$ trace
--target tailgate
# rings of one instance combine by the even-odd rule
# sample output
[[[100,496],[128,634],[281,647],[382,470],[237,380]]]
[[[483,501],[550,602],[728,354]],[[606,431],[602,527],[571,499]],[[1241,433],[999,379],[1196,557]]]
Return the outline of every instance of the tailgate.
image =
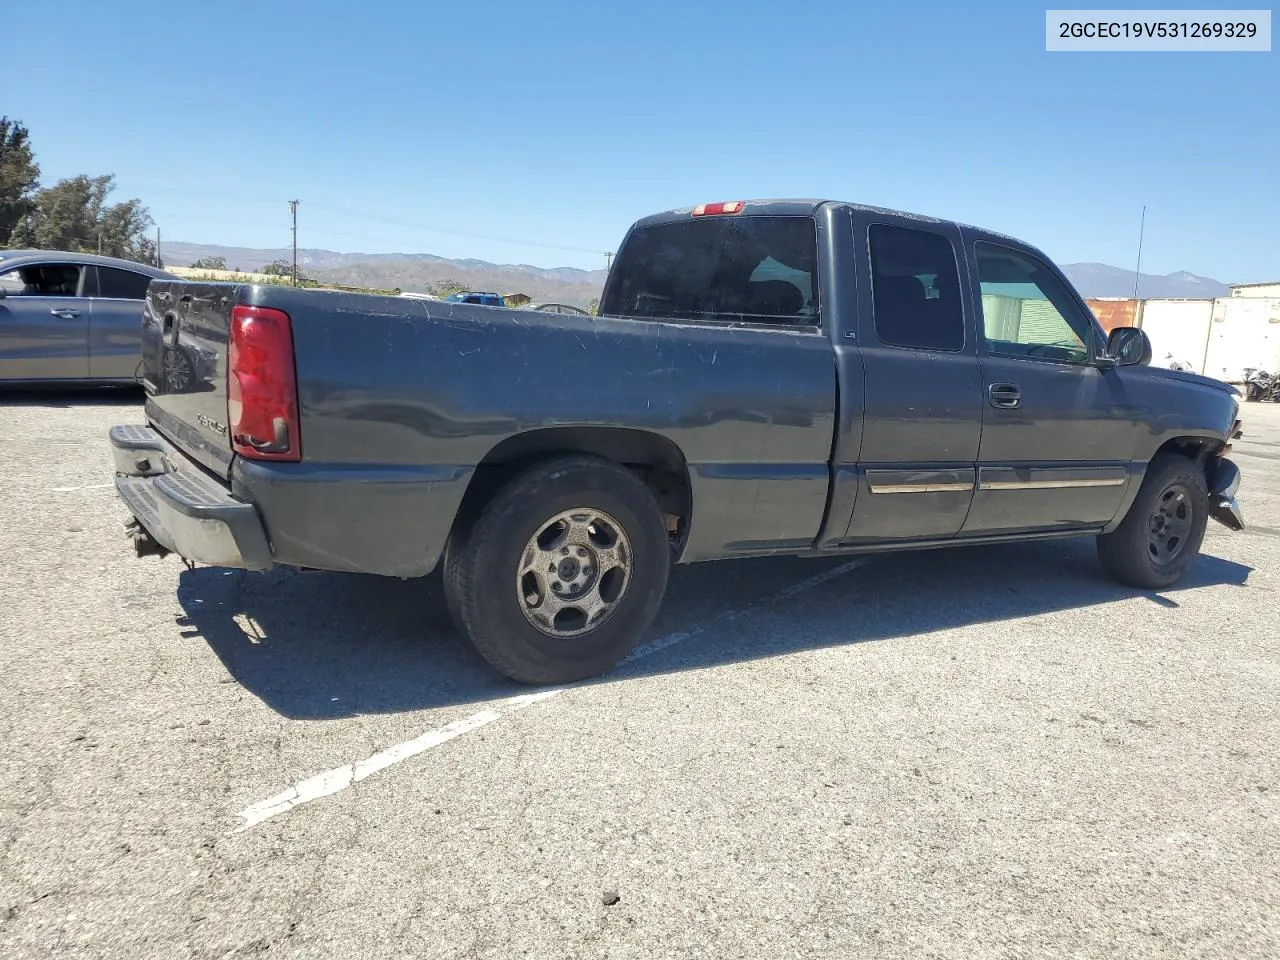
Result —
[[[226,479],[229,475],[233,451],[228,429],[227,380],[227,349],[230,314],[237,288],[234,284],[216,284],[152,281],[142,322],[143,381],[148,395],[146,409],[150,422],[186,454]]]

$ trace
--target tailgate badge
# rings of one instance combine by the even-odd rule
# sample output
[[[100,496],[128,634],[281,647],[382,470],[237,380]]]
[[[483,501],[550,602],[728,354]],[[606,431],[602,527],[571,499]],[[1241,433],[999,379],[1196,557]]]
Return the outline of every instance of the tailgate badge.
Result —
[[[225,424],[215,420],[205,415],[201,414],[197,417],[199,423],[203,426],[220,434],[225,436],[227,432],[227,427]]]

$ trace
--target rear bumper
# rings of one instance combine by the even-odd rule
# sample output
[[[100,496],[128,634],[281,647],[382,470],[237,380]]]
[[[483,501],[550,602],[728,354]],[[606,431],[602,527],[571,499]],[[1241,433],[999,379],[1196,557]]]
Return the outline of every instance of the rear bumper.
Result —
[[[188,560],[212,565],[263,571],[275,565],[270,546],[255,506],[233,496],[229,488],[194,465],[160,434],[147,426],[116,426],[110,432],[118,494],[147,534],[160,546]]]
[[[169,551],[204,564],[260,570],[280,565],[401,577],[418,577],[428,574],[439,561],[474,469],[469,466],[277,463],[234,458],[228,483],[192,462],[159,431],[148,426],[116,426],[110,432],[118,492],[138,522],[130,530],[140,555]]]

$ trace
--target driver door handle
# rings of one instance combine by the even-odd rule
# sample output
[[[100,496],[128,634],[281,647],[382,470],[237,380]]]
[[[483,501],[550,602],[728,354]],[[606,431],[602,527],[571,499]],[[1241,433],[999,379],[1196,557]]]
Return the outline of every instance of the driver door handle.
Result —
[[[1015,409],[1019,407],[1021,399],[1019,386],[1009,383],[995,383],[990,385],[988,390],[990,404],[994,407],[1004,409]]]
[[[64,319],[71,319],[79,316],[80,311],[68,308],[54,308],[49,311],[51,315]]]

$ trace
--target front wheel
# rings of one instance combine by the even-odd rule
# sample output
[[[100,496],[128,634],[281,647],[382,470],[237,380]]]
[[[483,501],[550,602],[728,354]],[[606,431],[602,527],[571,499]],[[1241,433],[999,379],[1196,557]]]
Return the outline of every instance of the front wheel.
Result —
[[[530,684],[568,683],[605,672],[625,656],[653,620],[665,591],[671,554],[661,513],[649,489],[629,470],[593,457],[575,456],[540,463],[513,477],[451,540],[445,556],[444,581],[449,609],[459,629],[493,667],[511,679]]]
[[[1246,386],[1246,401],[1259,401],[1261,398],[1262,391],[1259,385],[1255,383],[1248,383]]]
[[[1121,582],[1144,589],[1162,589],[1171,586],[1183,577],[1198,556],[1208,520],[1208,495],[1203,472],[1190,460],[1179,455],[1162,454],[1151,462],[1136,499],[1122,522],[1113,532],[1097,536],[1099,560],[1108,573]]]

